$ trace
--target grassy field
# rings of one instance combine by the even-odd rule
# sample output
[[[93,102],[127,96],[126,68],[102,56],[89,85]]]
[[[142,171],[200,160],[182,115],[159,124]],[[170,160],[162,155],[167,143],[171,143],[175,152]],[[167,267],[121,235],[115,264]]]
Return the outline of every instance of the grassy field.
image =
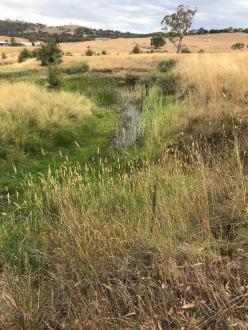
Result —
[[[82,48],[74,44],[74,56],[65,58],[62,67],[86,60],[90,66],[90,72],[72,75],[63,73],[62,90],[55,92],[47,91],[46,70],[38,68],[38,63],[32,60],[19,64],[3,65],[0,70],[0,178],[0,329],[19,329],[159,329],[247,329],[248,316],[248,256],[247,135],[248,59],[246,51],[226,53],[223,45],[218,54],[151,54],[127,55],[132,41],[126,41],[123,50],[115,48],[119,55],[84,57],[80,55]],[[139,125],[137,137],[132,145],[115,149],[112,142],[135,118],[125,118],[125,107],[131,102],[138,110]],[[112,69],[105,72],[99,72],[100,69]],[[229,50],[229,40],[224,46]]]
[[[64,58],[64,65],[68,65],[80,61],[86,61],[90,64],[92,68],[101,68],[105,67],[109,68],[124,67],[129,69],[140,68],[145,68],[150,70],[154,66],[154,62],[167,57],[164,51],[168,51],[170,57],[175,52],[175,48],[169,41],[160,51],[163,53],[148,54],[146,53],[151,51],[150,40],[149,38],[138,38],[134,39],[116,39],[104,41],[77,42],[73,43],[62,43],[61,48],[64,53],[70,52],[74,57],[66,56]],[[192,53],[198,53],[199,50],[203,50],[207,53],[234,53],[238,51],[232,51],[231,46],[236,43],[241,43],[248,44],[248,38],[246,33],[219,33],[221,34],[216,34],[197,36],[187,36],[185,39],[185,45],[190,49]],[[24,47],[2,47],[1,50],[7,55],[7,59],[3,60],[0,59],[0,70],[16,70],[39,67],[39,64],[34,60],[29,60],[28,62],[17,64],[17,56]],[[99,56],[85,57],[84,55],[88,46],[97,54],[101,54],[104,49],[107,52],[108,56]],[[137,43],[144,54],[136,55],[130,55],[133,48]],[[237,52],[247,53],[247,47]],[[1,65],[8,64],[16,64],[8,67]],[[9,38],[2,36],[0,39],[4,40]]]

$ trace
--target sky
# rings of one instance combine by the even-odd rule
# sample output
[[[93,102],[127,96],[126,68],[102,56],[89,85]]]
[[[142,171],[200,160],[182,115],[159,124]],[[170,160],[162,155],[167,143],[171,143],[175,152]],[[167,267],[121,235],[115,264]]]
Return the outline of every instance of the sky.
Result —
[[[107,29],[145,33],[162,30],[160,22],[165,15],[174,11],[177,6],[183,3],[192,8],[197,8],[198,12],[193,24],[193,28],[198,28],[202,27],[207,28],[244,27],[248,28],[248,0],[189,0],[185,2],[174,0],[0,0],[0,20],[5,18],[22,20],[37,23],[43,23],[49,25],[77,24],[89,27]]]

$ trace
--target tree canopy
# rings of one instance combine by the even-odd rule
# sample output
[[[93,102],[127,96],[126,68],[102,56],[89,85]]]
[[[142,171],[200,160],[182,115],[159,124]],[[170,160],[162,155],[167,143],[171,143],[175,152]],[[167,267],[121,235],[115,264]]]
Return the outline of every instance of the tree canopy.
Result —
[[[165,37],[160,33],[161,34],[154,35],[151,39],[151,46],[155,47],[157,49],[163,47],[166,43]]]
[[[60,64],[62,60],[62,52],[57,43],[56,40],[52,39],[51,38],[48,42],[48,43],[42,45],[38,52],[37,57],[41,62],[42,67],[43,66],[54,65]]]
[[[177,50],[177,53],[181,52],[183,39],[188,32],[192,25],[193,19],[197,11],[196,9],[191,9],[183,5],[179,5],[181,6],[178,6],[176,12],[173,13],[165,16],[162,21],[161,24],[165,24],[165,30],[169,29],[168,35],[169,39],[175,46]]]

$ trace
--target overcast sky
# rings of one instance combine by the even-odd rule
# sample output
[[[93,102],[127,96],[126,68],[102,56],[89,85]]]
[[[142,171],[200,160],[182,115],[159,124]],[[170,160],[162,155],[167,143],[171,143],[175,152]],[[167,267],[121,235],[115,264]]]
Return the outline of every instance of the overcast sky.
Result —
[[[248,0],[189,0],[185,2],[174,0],[0,0],[0,19],[10,18],[53,25],[60,25],[73,23],[91,27],[116,29],[124,31],[147,32],[159,31],[161,27],[160,23],[163,16],[172,11],[179,5],[183,3],[191,7],[196,7],[198,11],[193,27],[218,28],[233,26],[234,27],[248,27]]]

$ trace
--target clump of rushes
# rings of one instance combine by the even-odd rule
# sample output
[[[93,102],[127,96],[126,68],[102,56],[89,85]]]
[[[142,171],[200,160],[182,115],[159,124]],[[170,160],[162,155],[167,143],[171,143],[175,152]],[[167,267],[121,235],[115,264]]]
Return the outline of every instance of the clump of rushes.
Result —
[[[177,62],[177,61],[173,59],[171,59],[163,61],[158,64],[158,70],[163,73],[166,73],[170,71],[176,66]]]
[[[87,72],[89,69],[89,65],[87,63],[83,62],[79,63],[78,63],[68,68],[66,68],[62,71],[65,72],[63,73],[70,74],[84,73]]]

